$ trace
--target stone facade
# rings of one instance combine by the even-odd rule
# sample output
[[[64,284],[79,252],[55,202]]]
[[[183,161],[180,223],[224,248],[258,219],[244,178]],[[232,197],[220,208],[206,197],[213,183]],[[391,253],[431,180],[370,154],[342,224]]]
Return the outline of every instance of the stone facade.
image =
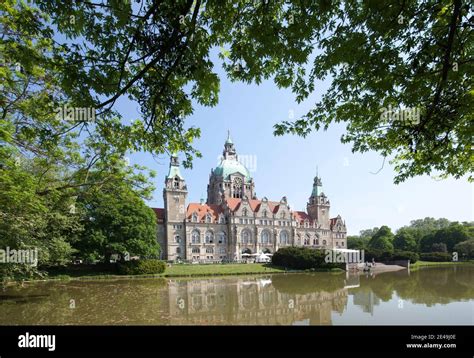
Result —
[[[255,184],[246,167],[240,163],[230,135],[225,142],[222,160],[218,167],[211,171],[207,193],[208,197],[206,202],[186,204],[187,194],[187,186],[180,172],[178,158],[174,154],[171,158],[169,172],[165,179],[164,198],[164,208],[154,208],[158,222],[158,240],[162,249],[162,259],[174,261],[183,260],[204,262],[225,261],[241,261],[243,253],[273,253],[281,247],[294,246],[301,246],[313,248],[347,248],[346,226],[340,215],[330,219],[330,203],[323,191],[321,178],[315,177],[312,191],[307,204],[307,211],[292,211],[285,197],[278,201],[270,201],[265,197],[258,199],[255,194]]]

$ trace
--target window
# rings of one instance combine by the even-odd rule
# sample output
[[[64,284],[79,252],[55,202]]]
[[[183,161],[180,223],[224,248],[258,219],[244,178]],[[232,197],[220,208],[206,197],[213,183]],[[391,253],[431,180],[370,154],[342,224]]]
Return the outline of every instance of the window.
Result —
[[[263,217],[267,217],[267,210],[264,210],[263,213]]]
[[[225,244],[226,242],[226,236],[225,232],[219,232],[218,235],[218,243],[221,244]]]
[[[177,243],[181,243],[181,240],[180,235],[175,235],[175,242]]]
[[[241,242],[244,244],[249,244],[251,240],[251,232],[250,234],[249,230],[243,230],[241,236]]]
[[[285,245],[289,244],[289,237],[288,232],[284,230],[280,232],[280,244]]]
[[[206,249],[206,253],[209,254],[213,254],[214,252],[214,251],[213,247],[207,247]]]
[[[205,240],[206,244],[212,244],[214,241],[214,235],[212,231],[207,231],[205,236]]]
[[[219,218],[219,223],[221,224],[225,224],[225,219],[224,215],[221,214]]]
[[[179,187],[179,179],[180,178],[176,177],[174,179],[174,188],[178,189]]]
[[[307,228],[309,227],[309,222],[306,220],[304,223],[304,227]]]
[[[219,254],[226,254],[226,248],[224,247],[219,247],[218,252],[219,250]]]
[[[198,230],[194,230],[191,235],[192,243],[195,244],[199,244],[200,242],[200,232]]]
[[[211,223],[212,221],[211,215],[209,214],[207,214],[206,217],[206,223]]]
[[[192,253],[195,254],[199,254],[200,252],[200,248],[198,247],[193,247],[192,249]]]
[[[248,211],[245,207],[243,210],[243,216],[247,216],[248,215]]]
[[[192,222],[198,222],[198,217],[197,213],[194,212],[192,215]]]
[[[268,230],[264,230],[261,235],[261,243],[264,244],[268,244],[270,240],[270,234]]]
[[[313,245],[316,246],[317,244],[317,239],[313,239]]]
[[[176,249],[176,254],[180,254],[181,253],[181,249],[182,248],[178,247]]]
[[[341,246],[344,246],[344,241],[342,241],[341,244]]]
[[[326,245],[327,244],[326,240],[323,240],[323,245]]]

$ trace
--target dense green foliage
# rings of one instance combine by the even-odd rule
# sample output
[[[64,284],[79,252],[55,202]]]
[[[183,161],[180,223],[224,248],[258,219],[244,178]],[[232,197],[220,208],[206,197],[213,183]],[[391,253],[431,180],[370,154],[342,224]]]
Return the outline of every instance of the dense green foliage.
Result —
[[[280,248],[272,257],[272,263],[274,265],[291,269],[321,269],[344,268],[346,266],[336,263],[326,263],[325,259],[326,255],[324,251],[311,249],[302,247],[288,247],[284,248]]]
[[[361,231],[360,236],[349,236],[347,246],[351,249],[365,250],[365,259],[371,261],[373,257],[375,260],[386,261],[394,260],[398,257],[409,258],[414,263],[420,256],[425,254],[426,261],[432,261],[431,253],[434,253],[433,260],[445,259],[450,262],[453,258],[452,253],[457,251],[459,260],[472,258],[473,254],[472,249],[474,245],[474,223],[466,223],[451,222],[445,218],[440,219],[426,218],[411,221],[410,225],[399,228],[394,236],[391,231],[387,226]]]
[[[392,252],[382,251],[384,250],[371,249],[367,249],[369,250],[364,250],[364,256],[365,261],[371,262],[373,258],[376,262],[384,262],[400,260],[410,260],[411,263],[416,263],[419,259],[419,254],[414,252],[408,251],[404,251],[396,250]]]
[[[454,250],[454,251],[458,253],[461,258],[470,258],[470,259],[474,258],[474,239],[469,239],[471,240],[464,241],[459,243],[455,245]]]
[[[372,237],[368,243],[368,248],[370,249],[381,250],[387,252],[393,252],[394,248],[393,243],[393,235],[390,229],[386,226],[382,226]]]
[[[86,213],[82,219],[84,230],[73,245],[78,251],[77,257],[88,262],[99,260],[103,260],[107,262],[112,254],[118,254],[122,258],[128,255],[130,257],[137,256],[151,258],[159,258],[159,247],[156,240],[156,218],[154,213],[134,192],[124,185],[104,187],[100,190],[92,190],[79,198],[78,202],[84,209]]]
[[[452,261],[453,257],[450,253],[444,252],[432,252],[428,253],[421,253],[420,256],[420,260],[425,261],[441,262]]]
[[[164,272],[166,268],[166,264],[164,261],[153,259],[149,259],[145,260],[133,260],[121,262],[118,265],[118,271],[120,274],[129,275],[154,274],[159,274]]]
[[[53,145],[56,135],[70,129],[96,135],[92,142],[106,144],[121,153],[127,150],[144,150],[159,154],[171,149],[184,150],[189,165],[193,156],[200,154],[192,146],[192,140],[201,134],[198,128],[186,128],[184,119],[193,113],[193,104],[212,106],[217,105],[220,82],[210,55],[218,49],[224,72],[231,80],[258,83],[270,78],[281,88],[291,88],[299,104],[317,89],[318,80],[330,79],[331,85],[309,112],[293,122],[284,121],[275,126],[275,134],[294,133],[305,136],[313,129],[327,128],[332,122],[346,122],[347,130],[341,141],[353,143],[353,150],[361,152],[373,150],[393,159],[397,173],[396,183],[412,176],[438,171],[443,175],[461,176],[472,172],[471,143],[473,104],[473,62],[469,60],[473,39],[469,21],[472,11],[470,3],[464,0],[380,1],[237,1],[225,2],[208,0],[150,1],[27,1],[5,0],[0,3],[2,35],[1,40],[2,64],[0,78],[5,87],[0,93],[0,104],[12,121],[13,115],[22,114],[13,121],[28,124],[13,136],[20,141],[40,137]],[[48,114],[67,102],[72,107],[97,109],[97,122],[93,125],[82,120],[71,123],[60,123]],[[123,118],[115,105],[123,95],[138,103],[141,118]],[[396,111],[405,108],[420,109],[420,120],[406,120],[382,115],[381,110],[390,106]]]

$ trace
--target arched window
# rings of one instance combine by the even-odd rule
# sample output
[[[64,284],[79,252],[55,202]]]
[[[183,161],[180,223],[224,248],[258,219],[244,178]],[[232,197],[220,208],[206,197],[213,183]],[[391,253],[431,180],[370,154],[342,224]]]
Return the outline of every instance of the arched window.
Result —
[[[264,230],[263,232],[262,230],[261,239],[261,243],[264,244],[268,244],[270,241],[270,234],[268,230]]]
[[[193,247],[192,249],[192,253],[197,254],[201,253],[200,252],[200,248],[198,247]]]
[[[241,240],[242,244],[247,244],[251,243],[251,234],[249,230],[243,230],[241,234]]]
[[[309,234],[306,234],[306,235],[304,239],[304,245],[310,245],[310,238]]]
[[[176,177],[174,179],[174,188],[178,189],[179,187],[179,179],[180,178]]]
[[[181,240],[180,235],[176,234],[178,235],[175,235],[175,242],[177,243],[181,243]]]
[[[263,217],[267,217],[267,210],[264,210],[263,213]]]
[[[206,217],[206,223],[211,223],[212,222],[212,218],[210,214],[207,214]]]
[[[214,251],[213,247],[207,247],[206,249],[206,253],[211,254],[215,253],[214,252]]]
[[[221,214],[219,217],[219,223],[221,224],[225,224],[225,216]]]
[[[289,244],[289,236],[287,231],[285,230],[280,232],[280,244],[285,245]]]
[[[218,243],[221,244],[225,244],[226,242],[226,236],[225,231],[224,233],[223,231],[218,233]]]
[[[244,207],[242,214],[243,212],[243,216],[247,216],[248,214],[248,210],[245,208]]]
[[[200,232],[197,230],[193,230],[193,231],[191,235],[192,243],[195,244],[199,244],[200,242]]]
[[[212,244],[214,241],[214,235],[212,231],[207,231],[205,236],[205,240],[206,244]]]
[[[198,220],[198,216],[196,212],[195,211],[192,215],[192,222],[197,222]]]

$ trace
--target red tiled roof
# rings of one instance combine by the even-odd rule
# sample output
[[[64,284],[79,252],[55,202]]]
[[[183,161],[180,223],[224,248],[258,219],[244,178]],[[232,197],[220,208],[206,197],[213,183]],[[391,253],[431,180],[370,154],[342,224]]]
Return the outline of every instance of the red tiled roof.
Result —
[[[158,220],[164,220],[165,215],[165,211],[164,208],[152,208],[152,209],[155,213],[156,216]]]
[[[239,208],[242,201],[242,199],[236,198],[228,198],[226,201],[228,206],[232,212],[236,211]],[[261,206],[262,202],[262,200],[253,199],[249,199],[248,201],[251,208],[253,212],[255,212],[259,210]],[[271,212],[276,213],[280,204],[279,202],[269,201],[268,200],[268,205]]]
[[[223,210],[221,206],[216,204],[206,204],[194,203],[190,203],[187,208],[187,211],[186,216],[189,220],[191,218],[193,213],[196,212],[198,215],[198,220],[199,222],[204,220],[207,213],[211,214],[214,220],[217,220],[220,213],[223,213]]]
[[[294,211],[293,214],[294,218],[300,223],[306,221],[304,220],[308,220],[310,222],[312,222],[312,220],[311,218],[306,212],[302,211]]]

